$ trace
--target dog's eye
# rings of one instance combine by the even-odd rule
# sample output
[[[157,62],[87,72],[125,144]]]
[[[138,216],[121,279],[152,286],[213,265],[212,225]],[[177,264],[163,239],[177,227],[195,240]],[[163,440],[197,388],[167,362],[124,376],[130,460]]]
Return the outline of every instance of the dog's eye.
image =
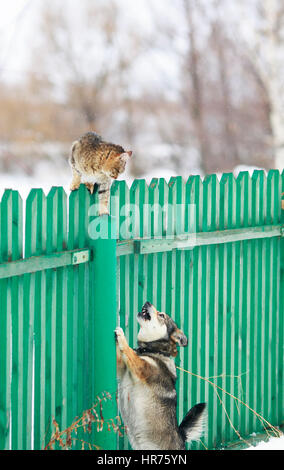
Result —
[[[164,319],[165,319],[165,317],[164,313],[160,313],[159,311],[158,316],[160,317]]]

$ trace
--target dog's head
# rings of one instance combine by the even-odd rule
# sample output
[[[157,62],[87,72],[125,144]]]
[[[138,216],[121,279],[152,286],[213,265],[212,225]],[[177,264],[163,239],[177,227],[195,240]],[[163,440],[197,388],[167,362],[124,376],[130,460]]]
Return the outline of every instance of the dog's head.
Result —
[[[137,317],[140,326],[140,330],[138,334],[138,342],[148,343],[156,341],[168,341],[183,347],[187,346],[188,340],[184,333],[179,329],[175,323],[166,313],[157,311],[157,310],[150,302],[146,302],[143,306],[141,312],[139,312]]]

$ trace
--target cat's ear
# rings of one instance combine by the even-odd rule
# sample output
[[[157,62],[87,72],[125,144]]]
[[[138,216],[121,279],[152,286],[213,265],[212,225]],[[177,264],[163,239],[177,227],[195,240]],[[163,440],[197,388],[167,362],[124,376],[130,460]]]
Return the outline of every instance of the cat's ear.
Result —
[[[131,151],[125,151],[127,152],[123,152],[122,155],[121,153],[119,157],[125,160],[126,161],[130,158],[133,152]]]
[[[71,154],[74,152],[75,148],[78,143],[78,140],[77,140],[73,142],[71,148]]]

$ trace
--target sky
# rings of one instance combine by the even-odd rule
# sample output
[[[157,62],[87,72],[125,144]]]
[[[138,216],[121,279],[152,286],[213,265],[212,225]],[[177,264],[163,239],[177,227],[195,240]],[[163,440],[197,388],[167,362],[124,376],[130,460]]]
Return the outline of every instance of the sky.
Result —
[[[39,2],[36,0],[12,0],[8,2],[5,0],[0,0],[1,13],[0,22],[0,78],[13,81],[18,80],[26,67],[29,56],[27,46],[32,34],[32,25],[38,13],[38,8]]]

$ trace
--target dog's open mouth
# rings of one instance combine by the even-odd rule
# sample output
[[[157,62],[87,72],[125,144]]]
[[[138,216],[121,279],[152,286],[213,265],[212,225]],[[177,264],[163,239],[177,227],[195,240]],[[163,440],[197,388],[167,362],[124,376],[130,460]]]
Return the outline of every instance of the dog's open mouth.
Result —
[[[138,316],[144,320],[148,321],[151,320],[151,317],[148,311],[148,309],[147,305],[144,305],[142,308],[141,312],[138,313]]]

